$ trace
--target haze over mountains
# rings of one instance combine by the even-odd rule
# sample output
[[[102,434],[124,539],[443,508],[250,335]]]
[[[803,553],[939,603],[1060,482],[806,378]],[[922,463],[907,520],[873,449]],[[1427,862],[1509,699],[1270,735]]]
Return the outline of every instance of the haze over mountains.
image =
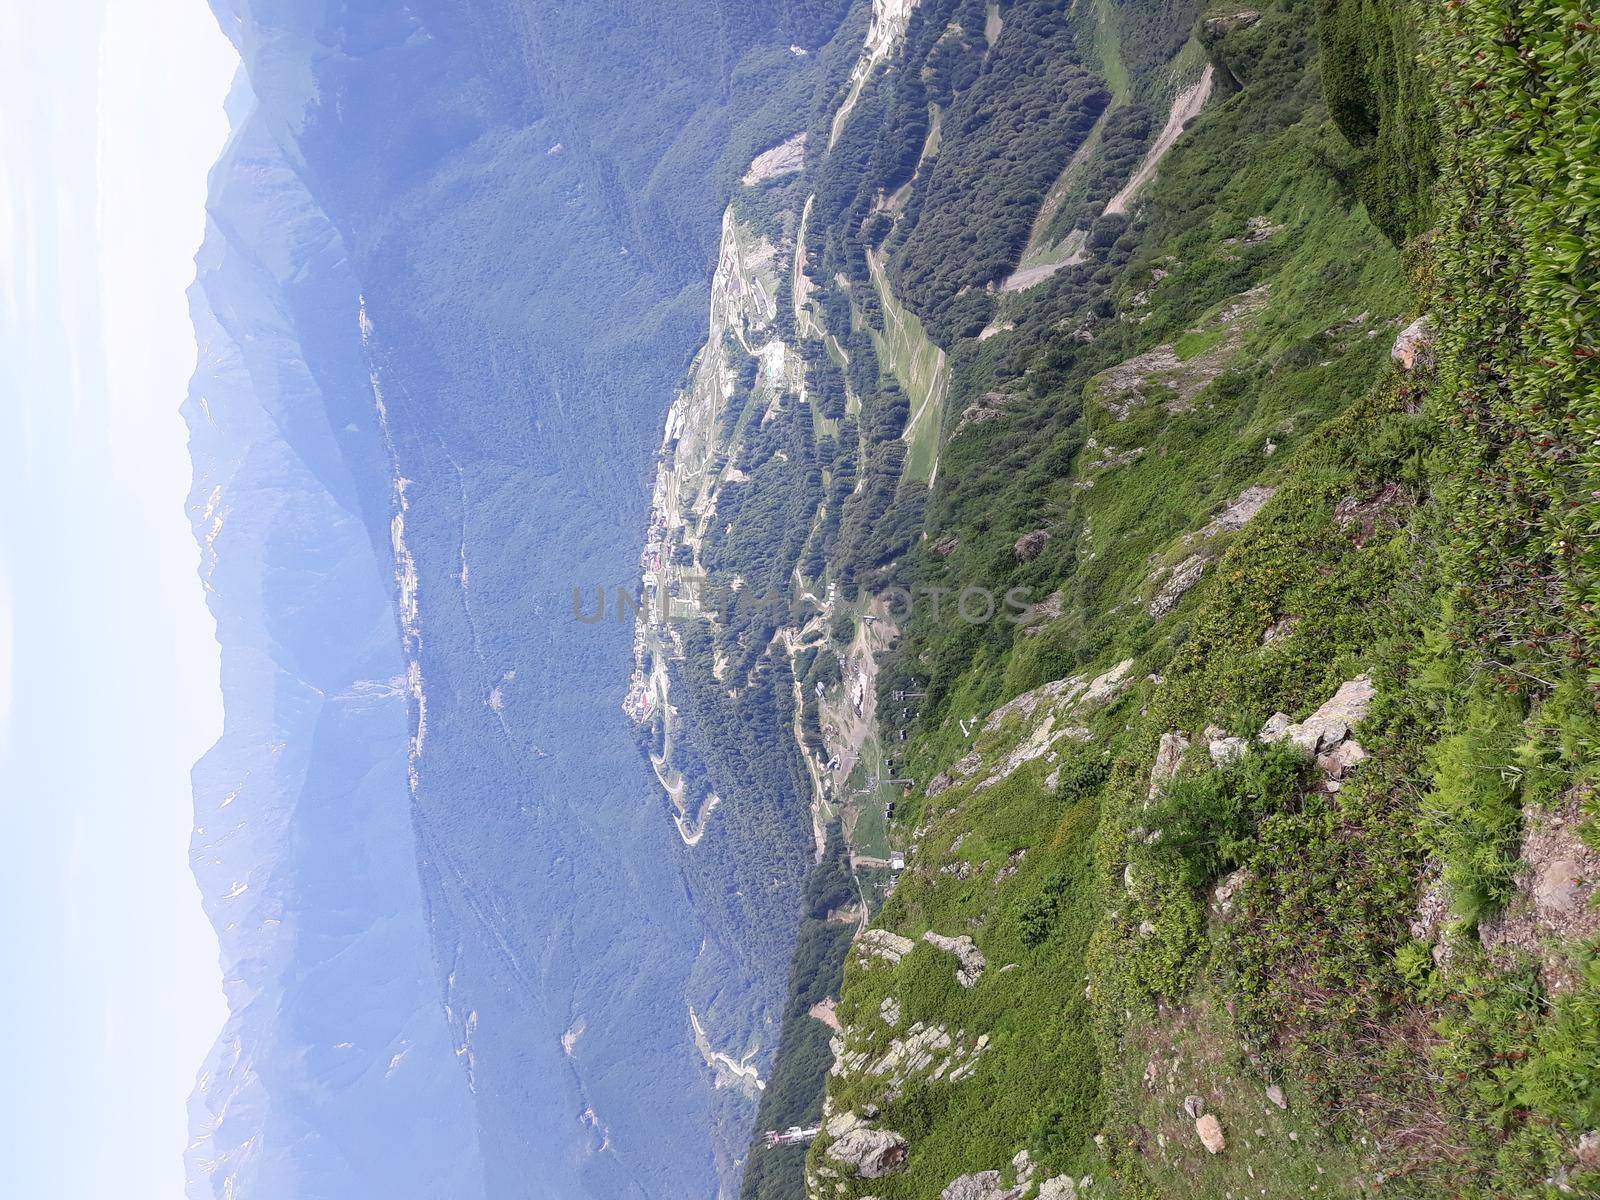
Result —
[[[517,8],[446,2],[425,5],[219,4],[218,15],[245,62],[230,108],[235,134],[212,179],[211,220],[194,306],[203,359],[187,409],[197,467],[192,510],[225,657],[228,733],[197,771],[197,870],[223,941],[233,1015],[195,1100],[192,1195],[691,1195],[712,1193],[747,1136],[748,1100],[720,1098],[692,1041],[691,1003],[719,1051],[770,1063],[810,829],[802,800],[772,834],[794,846],[775,880],[754,866],[750,883],[772,901],[759,929],[731,902],[740,876],[690,864],[621,710],[632,629],[573,620],[572,588],[630,584],[645,523],[648,471],[674,381],[701,331],[723,179],[748,165],[765,101],[807,81],[816,59],[790,51],[831,37],[843,5],[685,4]]]

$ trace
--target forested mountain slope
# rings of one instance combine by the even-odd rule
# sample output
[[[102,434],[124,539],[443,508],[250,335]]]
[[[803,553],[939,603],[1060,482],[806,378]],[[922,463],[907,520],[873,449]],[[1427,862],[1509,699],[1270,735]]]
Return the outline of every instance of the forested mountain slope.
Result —
[[[714,826],[693,859],[677,837],[621,711],[631,644],[616,593],[632,577],[664,399],[700,336],[723,199],[791,113],[853,62],[866,22],[841,0],[567,5],[217,0],[218,17],[243,59],[231,146],[212,178],[211,227],[195,311],[204,353],[192,403],[196,527],[224,651],[228,735],[197,772],[196,869],[224,943],[232,1019],[196,1090],[190,1191],[194,1196],[675,1197],[733,1192],[754,1104],[708,1071],[702,1053],[766,1067],[775,1049],[812,835],[802,804],[745,830]],[[605,620],[582,621],[573,595],[606,593]],[[771,855],[726,875],[739,836]],[[755,913],[739,894],[747,885],[768,903]]]
[[[776,1067],[768,1078],[742,1188],[746,1197],[986,1198],[1587,1194],[1600,1185],[1595,882],[1591,410],[1596,394],[1593,144],[1596,21],[1580,4],[1150,3],[876,3],[855,64],[772,136],[785,152],[752,165],[726,214],[708,338],[679,390],[660,453],[630,708],[689,851],[735,796],[809,794],[816,856]],[[793,1125],[797,1144],[766,1145],[759,1133]]]

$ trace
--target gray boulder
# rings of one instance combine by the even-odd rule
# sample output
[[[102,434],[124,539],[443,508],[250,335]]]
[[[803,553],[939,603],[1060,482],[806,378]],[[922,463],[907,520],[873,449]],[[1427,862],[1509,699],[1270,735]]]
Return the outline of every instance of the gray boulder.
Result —
[[[961,935],[957,937],[947,937],[930,930],[923,934],[923,940],[933,946],[956,956],[960,964],[957,971],[957,981],[963,988],[971,988],[979,981],[986,966],[986,960],[969,935]]]
[[[999,1171],[991,1170],[960,1176],[945,1187],[940,1194],[941,1200],[1020,1200],[1027,1189],[1025,1184],[1008,1189],[1001,1187],[1001,1175]]]
[[[1280,711],[1274,713],[1264,725],[1258,735],[1258,739],[1264,743],[1270,744],[1283,740],[1289,728],[1294,724],[1292,718],[1286,713]]]
[[[914,942],[889,930],[874,928],[864,932],[857,941],[857,947],[863,957],[863,962],[869,956],[880,957],[895,965],[914,948]]]
[[[878,1178],[904,1170],[908,1153],[906,1139],[895,1131],[857,1128],[851,1130],[827,1148],[826,1157],[853,1169],[863,1178]]]
[[[1151,773],[1148,796],[1153,799],[1159,792],[1163,784],[1175,776],[1190,743],[1188,738],[1181,733],[1171,732],[1162,735]]]
[[[1367,752],[1356,740],[1345,740],[1333,749],[1318,756],[1316,760],[1318,766],[1330,779],[1341,780],[1369,756]]]
[[[1014,555],[1018,562],[1026,563],[1038,558],[1043,551],[1051,536],[1049,532],[1044,530],[1037,530],[1023,535],[1016,541],[1014,548]]]
[[[1355,726],[1365,719],[1376,691],[1369,676],[1361,675],[1342,683],[1333,697],[1302,722],[1294,723],[1285,714],[1277,713],[1266,723],[1259,736],[1261,741],[1271,743],[1287,740],[1309,758],[1330,752],[1349,738]]]
[[[1225,767],[1239,760],[1248,752],[1249,744],[1244,738],[1224,734],[1210,737],[1208,743],[1208,752],[1213,764],[1219,767]]]
[[[1424,314],[1411,323],[1399,336],[1393,348],[1391,356],[1404,370],[1409,371],[1429,359],[1434,339],[1434,328],[1430,317]]]
[[[1194,554],[1185,559],[1173,568],[1149,605],[1148,611],[1151,617],[1160,618],[1172,611],[1181,599],[1199,580],[1207,565],[1207,557],[1202,554]]]

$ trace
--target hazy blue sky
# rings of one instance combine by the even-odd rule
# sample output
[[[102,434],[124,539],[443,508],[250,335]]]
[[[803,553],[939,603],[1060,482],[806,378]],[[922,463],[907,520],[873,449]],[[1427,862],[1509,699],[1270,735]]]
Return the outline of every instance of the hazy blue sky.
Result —
[[[224,1018],[215,946],[188,869],[189,766],[220,730],[216,651],[184,508],[190,472],[178,407],[196,356],[184,296],[203,227],[204,175],[226,136],[221,103],[236,60],[203,0],[0,0],[0,378],[0,954],[0,1149],[5,1195],[22,1200],[174,1200],[181,1195],[186,1100],[200,1061]]]

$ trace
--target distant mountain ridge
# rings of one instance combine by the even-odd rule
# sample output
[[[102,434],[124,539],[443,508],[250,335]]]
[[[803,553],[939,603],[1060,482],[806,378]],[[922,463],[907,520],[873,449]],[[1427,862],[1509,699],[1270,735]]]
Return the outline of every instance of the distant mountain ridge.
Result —
[[[196,471],[193,513],[224,648],[228,734],[197,770],[196,870],[224,942],[233,1015],[195,1094],[192,1196],[679,1197],[734,1189],[753,1106],[742,1093],[718,1089],[695,1042],[701,1031],[718,1054],[770,1064],[810,832],[723,828],[688,858],[622,715],[631,631],[574,620],[572,589],[632,580],[658,423],[702,324],[720,197],[824,75],[843,3],[513,6],[446,1],[414,6],[218,2],[218,17],[244,59],[230,146],[212,179],[211,228],[194,309],[204,351],[189,407]],[[772,915],[754,927],[728,897],[730,869],[775,887]],[[776,876],[740,851],[741,839],[802,847]]]
[[[231,1017],[201,1074],[191,1106],[189,1197],[362,1195],[374,1190],[465,1200],[484,1194],[470,1092],[439,1002],[405,793],[407,719],[403,663],[386,578],[387,548],[371,538],[368,523],[382,519],[362,491],[381,460],[360,461],[334,436],[335,423],[375,434],[372,405],[360,403],[363,365],[356,347],[322,333],[355,295],[341,243],[258,120],[248,85],[241,80],[231,100],[236,132],[213,177],[212,214],[191,300],[201,359],[185,409],[196,472],[190,507],[223,656],[226,732],[195,770],[194,870],[219,937]]]

